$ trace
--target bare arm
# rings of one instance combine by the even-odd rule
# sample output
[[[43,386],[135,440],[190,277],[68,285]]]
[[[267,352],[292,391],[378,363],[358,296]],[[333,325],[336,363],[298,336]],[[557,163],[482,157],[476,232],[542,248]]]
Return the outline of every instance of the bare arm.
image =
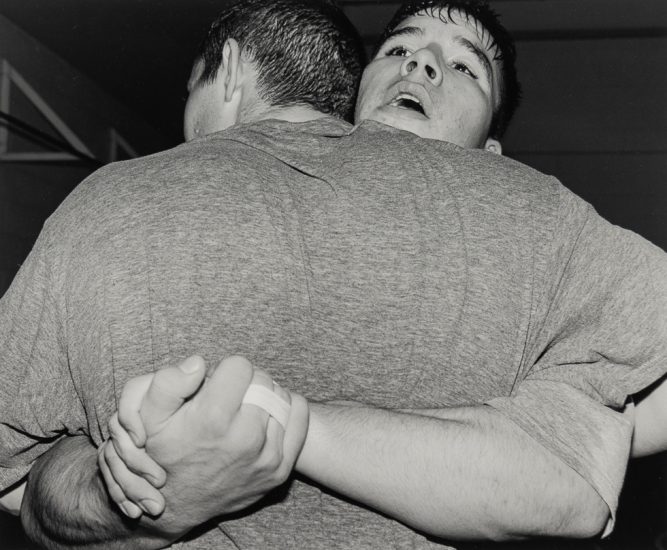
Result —
[[[632,448],[632,457],[639,457],[667,450],[667,378],[663,378],[658,384],[639,400],[635,413],[635,429]]]
[[[311,404],[311,420],[306,443],[296,467],[304,475],[353,499],[377,509],[431,535],[454,539],[485,539],[504,540],[534,536],[590,537],[601,532],[609,514],[607,506],[591,486],[574,471],[544,449],[518,427],[489,407],[472,407],[422,411],[418,414],[402,413],[370,408]]]
[[[311,404],[311,419],[304,447],[296,464],[297,471],[351,499],[377,509],[425,533],[443,538],[507,540],[535,536],[592,537],[602,531],[610,511],[603,499],[586,480],[494,408],[484,406],[412,411],[388,411],[351,403]],[[118,500],[128,498],[136,502],[140,495],[156,491],[124,467],[114,469],[113,476],[127,494]],[[119,446],[123,461],[134,472],[147,472],[146,454],[136,453],[129,437],[113,440]],[[128,429],[142,422],[136,414],[126,416],[123,427]]]
[[[187,510],[178,510],[179,515],[167,512],[154,519],[147,515],[138,520],[132,520],[124,517],[110,498],[98,467],[98,451],[87,437],[65,437],[35,462],[31,469],[21,508],[21,519],[27,536],[42,546],[49,548],[67,548],[75,545],[90,548],[161,548],[179,538],[199,523],[188,516]],[[179,385],[170,393],[171,399],[181,403],[199,388],[205,374],[205,365],[195,362],[193,370],[180,372]]]
[[[285,438],[293,442],[291,455],[282,452],[283,430],[276,421],[267,428],[268,414],[256,406],[241,406],[241,401],[253,376],[253,367],[245,361],[232,358],[222,362],[204,385],[205,365],[201,358],[191,357],[178,367],[162,370],[152,377],[142,404],[151,410],[146,426],[147,446],[162,460],[169,477],[166,484],[159,479],[167,506],[156,518],[144,514],[139,521],[125,518],[113,504],[98,468],[98,452],[86,437],[66,437],[41,457],[32,467],[20,514],[28,536],[41,545],[55,549],[76,546],[92,548],[160,548],[179,538],[192,528],[214,517],[244,508],[284,481],[291,470],[307,432],[307,407],[303,398],[293,401],[289,419],[296,415]]]
[[[0,497],[0,511],[9,513],[16,516],[20,515],[20,508],[26,486],[26,481],[21,481],[20,483],[3,493]]]
[[[370,408],[355,404],[311,404],[311,419],[305,445],[296,465],[297,470],[314,480],[354,500],[375,508],[417,529],[442,538],[506,540],[538,536],[561,536],[582,537],[593,536],[601,532],[610,512],[604,501],[585,480],[494,409],[485,406],[398,412]],[[134,495],[157,493],[133,474],[126,469],[116,467],[114,474],[124,489]],[[147,455],[135,455],[129,439],[119,440],[125,459],[135,471],[148,471]]]
[[[123,549],[162,548],[189,530],[172,523],[145,517],[139,521],[129,520],[117,511],[109,499],[97,467],[97,451],[87,437],[65,437],[52,449],[38,460],[31,470],[21,509],[21,519],[27,536],[41,546],[53,549],[68,548],[74,545],[88,548]]]

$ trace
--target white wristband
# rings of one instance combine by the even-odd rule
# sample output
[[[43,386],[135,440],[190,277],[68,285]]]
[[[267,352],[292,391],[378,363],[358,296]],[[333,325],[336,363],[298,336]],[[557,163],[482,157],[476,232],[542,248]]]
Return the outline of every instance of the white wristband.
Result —
[[[256,384],[251,384],[248,388],[242,400],[242,404],[251,404],[259,407],[263,409],[286,429],[290,411],[291,405],[281,397],[269,389],[264,386]]]

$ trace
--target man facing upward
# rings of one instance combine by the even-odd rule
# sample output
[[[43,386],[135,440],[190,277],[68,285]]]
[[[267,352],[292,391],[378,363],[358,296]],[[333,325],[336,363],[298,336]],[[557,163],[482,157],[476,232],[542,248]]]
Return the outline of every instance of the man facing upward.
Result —
[[[656,319],[667,307],[647,274],[665,273],[664,255],[635,236],[608,225],[554,180],[496,155],[459,148],[456,135],[447,143],[422,139],[373,121],[356,128],[320,115],[302,124],[257,119],[154,157],[121,165],[113,171],[120,197],[103,195],[110,174],[98,173],[68,201],[46,229],[62,238],[43,237],[53,254],[33,256],[27,266],[44,265],[49,289],[44,314],[35,321],[34,302],[22,303],[24,274],[12,295],[37,328],[17,342],[8,337],[2,347],[38,349],[37,357],[11,359],[16,370],[63,367],[58,386],[83,399],[85,407],[63,418],[26,421],[25,412],[3,410],[3,426],[12,433],[13,450],[26,448],[19,436],[54,434],[53,423],[88,433],[98,444],[105,433],[98,431],[115,407],[111,384],[94,387],[100,378],[121,386],[130,376],[171,364],[195,350],[212,359],[231,353],[244,353],[286,387],[297,389],[311,401],[311,426],[296,467],[301,474],[271,504],[244,516],[228,516],[194,543],[198,547],[430,547],[434,537],[458,538],[596,534],[615,505],[629,446],[631,425],[604,405],[622,407],[626,396],[658,377],[665,364],[665,331]],[[485,95],[465,48],[452,57],[439,52],[437,67],[381,50],[378,60],[391,78],[377,108],[388,114],[408,106],[410,93],[427,106],[436,103],[434,70],[471,79],[480,92],[461,84],[451,90]],[[40,489],[63,447],[45,454],[29,484]],[[444,24],[461,27],[467,40],[485,50],[474,24],[454,16]],[[215,81],[226,102],[240,106],[244,97],[228,92],[227,61]],[[97,207],[78,229],[67,217],[78,203]],[[46,354],[57,334],[70,353],[55,360]],[[430,78],[421,97],[408,78],[418,69]],[[26,471],[34,457],[22,456],[3,479]],[[63,322],[63,302],[80,317],[67,316],[67,333],[56,330]],[[101,248],[92,258],[78,251],[90,241]],[[81,518],[73,517],[79,537],[91,536]],[[644,306],[631,312],[617,291]],[[122,227],[112,221],[120,203],[126,215]],[[357,401],[362,407],[318,403],[332,400]],[[362,86],[361,110],[374,91]],[[181,451],[199,454],[191,437]],[[113,512],[101,510],[94,517],[103,523]],[[84,275],[75,285],[63,283],[76,273]],[[470,111],[452,131],[473,120]],[[239,65],[240,74],[251,74],[252,65]],[[180,479],[175,467],[166,486]],[[167,499],[169,511],[184,505]],[[434,43],[446,53],[451,42]],[[14,398],[17,382],[4,391]],[[61,494],[47,505],[57,510]],[[34,369],[23,391],[40,373]],[[390,88],[404,79],[407,89]],[[418,53],[425,46],[408,43]]]
[[[370,119],[412,132],[422,137],[451,142],[463,147],[484,149],[501,154],[500,140],[518,105],[520,93],[515,66],[516,55],[512,38],[485,4],[463,0],[451,2],[435,1],[407,2],[397,11],[384,32],[376,56],[364,72],[355,116],[357,121]]]

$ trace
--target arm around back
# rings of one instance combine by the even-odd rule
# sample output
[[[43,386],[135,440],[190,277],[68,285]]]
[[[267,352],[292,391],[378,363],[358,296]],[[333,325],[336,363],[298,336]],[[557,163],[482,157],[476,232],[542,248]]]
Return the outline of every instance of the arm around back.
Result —
[[[110,501],[97,467],[97,450],[86,436],[66,437],[36,461],[30,472],[21,510],[21,520],[28,537],[41,546],[54,549],[67,548],[74,546],[93,549],[100,548],[110,549],[119,548],[148,549],[165,547],[185,533],[189,529],[178,526],[166,516],[156,520],[146,517],[136,521],[125,519]]]
[[[639,457],[660,452],[667,450],[667,377],[663,379],[638,400],[635,413],[635,429],[632,447],[632,457]]]
[[[609,515],[609,508],[590,484],[516,425],[493,408],[484,406],[409,412],[401,412],[361,407],[311,404],[311,419],[306,443],[297,464],[298,471],[348,497],[377,509],[431,536],[464,540],[511,540],[538,536],[589,537],[601,533]]]

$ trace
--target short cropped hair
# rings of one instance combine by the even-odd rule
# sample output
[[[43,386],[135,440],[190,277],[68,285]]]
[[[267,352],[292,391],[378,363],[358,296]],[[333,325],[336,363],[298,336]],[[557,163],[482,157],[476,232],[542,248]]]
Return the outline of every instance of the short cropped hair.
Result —
[[[489,136],[499,140],[505,132],[519,104],[521,96],[521,89],[516,70],[516,51],[513,38],[507,30],[500,22],[498,16],[488,4],[486,0],[419,0],[404,2],[395,14],[385,29],[380,41],[380,45],[385,42],[391,32],[407,18],[420,12],[452,22],[452,12],[460,12],[468,21],[472,20],[482,27],[491,39],[490,49],[495,49],[494,61],[499,61],[501,67],[500,90],[500,99],[499,104],[494,110]]]
[[[361,38],[345,14],[332,1],[320,0],[239,0],[226,7],[214,22],[200,46],[198,58],[203,61],[204,67],[200,82],[210,83],[215,79],[222,62],[222,51],[226,40],[232,38],[237,41],[242,52],[257,68],[259,97],[273,106],[309,105],[321,112],[352,121],[358,87],[365,61],[365,54]]]

